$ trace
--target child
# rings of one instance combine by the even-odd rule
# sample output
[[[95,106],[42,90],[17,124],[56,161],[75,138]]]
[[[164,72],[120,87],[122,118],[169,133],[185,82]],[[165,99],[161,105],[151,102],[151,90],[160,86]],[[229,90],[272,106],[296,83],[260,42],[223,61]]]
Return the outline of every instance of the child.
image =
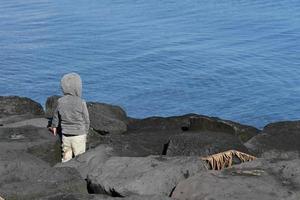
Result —
[[[70,73],[63,76],[61,80],[61,86],[64,96],[58,99],[58,104],[56,110],[54,111],[52,123],[51,128],[54,135],[56,135],[57,131],[57,127],[61,127],[62,137],[62,162],[66,162],[72,159],[74,153],[74,157],[85,152],[86,148],[86,136],[88,132],[90,123],[89,116],[86,103],[81,97],[82,87],[82,83],[81,79],[79,75],[75,73]]]

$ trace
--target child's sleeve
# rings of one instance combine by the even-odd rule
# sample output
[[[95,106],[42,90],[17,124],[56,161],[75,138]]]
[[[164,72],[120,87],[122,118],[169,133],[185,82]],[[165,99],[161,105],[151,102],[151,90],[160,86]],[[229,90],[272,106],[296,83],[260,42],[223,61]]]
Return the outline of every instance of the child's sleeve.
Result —
[[[83,116],[85,128],[86,133],[88,134],[89,126],[90,126],[90,122],[89,115],[86,103],[87,102],[83,101]]]
[[[53,114],[52,122],[51,127],[55,128],[58,127],[59,123],[59,119],[58,106],[57,106]]]

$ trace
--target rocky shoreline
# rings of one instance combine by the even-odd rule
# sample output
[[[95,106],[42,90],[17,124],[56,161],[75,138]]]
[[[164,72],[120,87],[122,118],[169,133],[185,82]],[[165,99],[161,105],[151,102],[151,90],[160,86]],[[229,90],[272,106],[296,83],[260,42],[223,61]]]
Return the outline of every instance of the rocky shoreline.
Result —
[[[169,117],[151,117],[144,119],[135,119],[127,116],[126,112],[118,106],[95,102],[87,102],[91,123],[88,139],[88,151],[66,163],[60,163],[60,138],[51,135],[47,128],[54,109],[59,96],[52,96],[47,99],[45,112],[41,105],[28,98],[13,96],[0,96],[0,196],[6,200],[15,199],[68,200],[80,199],[97,200],[107,199],[160,200],[172,199],[183,200],[197,200],[220,199],[224,200],[239,199],[268,199],[272,200],[281,199],[296,200],[300,199],[300,121],[287,121],[268,124],[261,131],[257,128],[218,118],[195,114]],[[233,150],[255,156],[255,160],[242,163],[233,158],[233,166],[219,170],[210,170],[208,163],[201,158],[221,153],[229,150]]]

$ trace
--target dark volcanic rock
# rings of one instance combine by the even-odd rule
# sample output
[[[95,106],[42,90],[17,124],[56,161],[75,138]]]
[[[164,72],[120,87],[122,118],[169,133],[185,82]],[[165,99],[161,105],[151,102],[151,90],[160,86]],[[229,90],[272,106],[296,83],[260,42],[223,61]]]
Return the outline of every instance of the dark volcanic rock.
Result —
[[[219,153],[218,151],[234,149],[246,152],[248,151],[241,142],[258,134],[259,130],[253,127],[243,125],[232,122],[189,113],[188,115],[169,117],[154,117],[143,119],[130,119],[128,122],[128,130],[125,134],[107,138],[104,139],[104,143],[112,145],[115,150],[123,156],[141,156],[165,154],[168,146],[167,145],[171,139],[170,146],[169,155],[194,155],[211,152],[214,153]],[[200,141],[202,136],[204,141],[198,142]],[[197,137],[198,139],[191,141]],[[209,149],[205,150],[208,146]],[[202,146],[196,146],[200,144]],[[199,136],[194,135],[199,134]]]
[[[287,121],[285,122],[281,122],[273,123],[268,125],[264,128],[262,133],[254,137],[245,144],[246,147],[257,155],[261,155],[267,152],[275,152],[280,153],[293,152],[300,153],[300,121]]]
[[[57,106],[57,103],[58,99],[62,96],[56,95],[48,97],[45,104],[46,110],[46,117],[51,118],[53,117],[54,110],[55,110]]]
[[[0,157],[0,195],[6,199],[17,199],[28,200],[37,199],[40,197],[58,193],[58,192],[73,193],[71,192],[83,193],[87,193],[86,183],[81,178],[77,171],[71,168],[61,168],[57,169],[51,168],[48,164],[37,158],[29,154],[22,151],[3,151],[1,148]]]
[[[98,167],[91,173],[89,173],[87,178],[89,190],[92,193],[109,194],[113,196],[127,196],[132,194],[145,195],[163,195],[167,196],[170,195],[173,189],[179,181],[183,180],[195,174],[205,170],[205,163],[197,157],[168,157],[151,156],[147,157],[112,157]]]
[[[167,146],[166,155],[169,156],[206,156],[233,149],[236,150],[247,153],[248,151],[247,149],[235,135],[219,132],[205,132],[191,132],[185,133],[178,135],[171,136],[170,141]]]
[[[195,131],[206,131],[221,132],[231,134],[237,136],[242,142],[246,142],[247,141],[251,138],[261,132],[260,131],[254,127],[249,126],[240,124],[227,120],[223,120],[218,118],[203,116],[194,116],[190,118],[190,129],[188,130]]]
[[[171,135],[173,135],[177,132],[167,131],[157,131],[153,132],[144,131],[140,132],[128,132],[125,134],[121,134],[109,135],[102,137],[102,143],[107,144],[112,147],[115,155],[121,156],[136,157],[140,157],[152,155],[161,155],[164,148],[164,144],[168,142]]]
[[[44,111],[42,106],[38,103],[30,99],[25,97],[11,96],[0,96],[0,118],[1,118],[13,115],[22,115],[26,114],[31,115],[44,115]]]
[[[159,131],[174,130],[181,131],[183,127],[189,127],[190,125],[190,117],[194,115],[193,114],[189,114],[189,115],[180,116],[166,117],[151,117],[143,119],[135,119],[131,118],[128,123],[128,130],[131,131],[137,131],[135,130],[144,131]]]
[[[256,134],[259,130],[254,128],[230,122],[222,123],[213,118],[212,118],[191,114],[190,115],[162,118],[164,117],[155,117],[143,119],[129,119],[128,124],[128,130],[123,134],[109,134],[104,136],[100,136],[94,133],[95,139],[91,138],[93,144],[107,144],[113,148],[114,155],[131,157],[134,156],[138,157],[143,156],[166,154],[167,146],[166,144],[170,144],[169,147],[168,155],[204,155],[232,149],[238,150],[243,152],[247,152],[247,148],[241,143],[241,137],[246,138]],[[230,123],[233,125],[228,125]]]
[[[109,133],[123,133],[127,131],[127,116],[125,112],[121,107],[102,103],[90,102],[87,103],[87,104],[89,112],[91,124],[91,127],[96,131],[100,133],[106,134]]]
[[[249,200],[259,199],[270,200],[298,200],[300,197],[300,172],[299,168],[300,160],[285,160],[277,161],[271,160],[257,159],[257,160],[237,165],[232,168],[226,169],[222,171],[212,171],[204,173],[200,173],[190,178],[179,183],[173,193],[172,198],[179,200],[197,200],[201,199],[230,200],[238,199]]]
[[[231,134],[237,136],[243,143],[259,133],[261,131],[253,127],[236,123],[231,121],[219,119],[220,118],[209,117],[201,115],[191,114],[186,114],[188,115],[169,117],[152,117],[144,119],[138,120],[140,119],[133,119],[129,120],[128,129],[130,131],[138,130],[141,131],[149,130],[153,131],[162,130],[172,130],[176,131],[180,130],[185,131],[202,131],[221,132]]]

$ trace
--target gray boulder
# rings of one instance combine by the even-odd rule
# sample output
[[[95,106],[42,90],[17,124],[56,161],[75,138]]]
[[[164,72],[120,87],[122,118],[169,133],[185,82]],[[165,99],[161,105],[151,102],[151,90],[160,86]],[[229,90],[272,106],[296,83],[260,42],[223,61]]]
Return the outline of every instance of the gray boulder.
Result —
[[[197,200],[201,199],[230,200],[238,199],[249,200],[259,199],[270,200],[298,200],[300,197],[300,171],[297,166],[300,164],[300,160],[273,160],[257,159],[257,160],[235,166],[231,168],[220,171],[211,171],[204,173],[200,173],[190,178],[179,183],[173,193],[171,198],[178,200]]]
[[[1,118],[14,115],[26,115],[24,114],[31,115],[44,116],[44,111],[42,106],[38,103],[30,99],[25,97],[11,96],[0,96],[0,118]]]
[[[285,154],[283,153],[291,152],[300,153],[300,121],[288,121],[282,122],[272,123],[268,125],[263,129],[262,133],[254,137],[245,143],[245,146],[256,155],[261,156],[269,152],[276,152],[280,154]]]
[[[150,156],[148,157],[112,157],[98,167],[93,173],[89,173],[87,179],[89,191],[92,193],[107,194],[120,197],[134,194],[143,195],[160,195],[169,196],[174,188],[178,183],[178,182],[205,170],[205,163],[197,157],[168,157]]]
[[[245,153],[249,153],[247,149],[236,136],[231,134],[220,132],[212,132],[204,131],[202,132],[191,132],[185,133],[178,135],[171,136],[169,142],[166,146],[166,150],[165,151],[167,156],[206,156],[210,155],[229,150],[237,150]]]
[[[81,178],[77,171],[71,168],[64,168],[56,169],[52,168],[45,162],[29,154],[22,151],[8,151],[4,152],[1,148],[0,159],[0,193],[3,198],[8,199],[17,199],[28,200],[37,199],[42,196],[55,194],[59,192],[63,192],[70,193],[74,192],[81,193],[87,193],[85,181],[81,179]]]
[[[80,174],[83,179],[87,179],[87,174],[92,173],[94,173],[94,171],[99,169],[113,154],[113,149],[110,147],[106,145],[100,145],[96,147],[96,148],[88,150],[88,151],[82,154],[67,162],[63,163],[59,163],[54,166],[57,167],[68,167],[75,168]]]
[[[111,134],[119,133],[123,133],[127,131],[127,116],[125,112],[121,107],[102,103],[90,102],[87,103],[91,124],[92,129],[102,134],[113,133]]]

